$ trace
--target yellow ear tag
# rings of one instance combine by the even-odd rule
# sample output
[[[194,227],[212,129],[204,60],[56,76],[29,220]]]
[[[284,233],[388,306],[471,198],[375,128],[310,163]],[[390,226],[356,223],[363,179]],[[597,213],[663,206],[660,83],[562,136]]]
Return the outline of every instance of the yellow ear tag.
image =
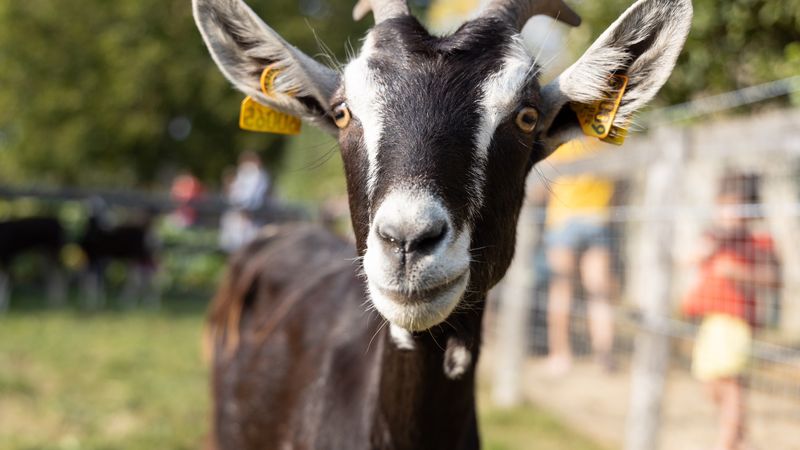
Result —
[[[262,132],[278,134],[294,135],[299,134],[301,127],[301,120],[297,117],[277,111],[267,106],[260,104],[248,95],[241,104],[239,123],[240,128],[249,131]],[[260,79],[261,89],[264,94],[268,96],[273,96],[274,80],[280,72],[271,65],[265,68]]]
[[[570,103],[571,108],[576,114],[584,134],[617,145],[621,145],[627,135],[627,129],[613,125],[616,115],[628,82],[628,77],[620,74],[613,74],[609,80],[609,98],[601,100],[591,104]]]
[[[601,141],[616,145],[623,145],[624,141],[628,134],[628,129],[612,125],[609,133],[606,137],[601,139]]]

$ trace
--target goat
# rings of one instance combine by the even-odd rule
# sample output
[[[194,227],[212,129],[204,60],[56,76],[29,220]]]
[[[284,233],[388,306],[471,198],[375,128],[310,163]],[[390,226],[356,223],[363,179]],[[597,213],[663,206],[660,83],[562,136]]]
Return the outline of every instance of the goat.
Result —
[[[152,233],[152,220],[149,214],[141,222],[112,226],[107,225],[103,219],[104,210],[93,205],[84,231],[78,242],[86,257],[87,267],[83,282],[83,294],[85,303],[90,307],[95,307],[104,303],[104,290],[105,270],[109,262],[113,260],[124,261],[128,266],[128,278],[121,297],[126,305],[132,303],[136,292],[141,290],[151,303],[158,304],[158,297],[153,288],[153,279],[156,263],[156,250]]]
[[[40,252],[45,258],[48,275],[48,297],[51,304],[62,303],[66,295],[66,289],[60,262],[60,253],[64,243],[64,231],[58,219],[50,217],[30,217],[0,222],[0,311],[7,309],[11,292],[9,272],[14,259],[21,254],[32,251]]]
[[[212,58],[233,85],[259,103],[281,113],[296,116],[337,136],[343,158],[356,251],[325,232],[312,228],[280,229],[252,243],[235,256],[209,315],[209,343],[213,353],[212,383],[214,399],[212,445],[216,449],[476,449],[480,447],[475,407],[475,369],[479,354],[486,294],[505,274],[514,253],[516,224],[525,193],[525,179],[534,165],[580,133],[580,120],[569,104],[592,104],[607,98],[611,75],[626,74],[628,83],[612,125],[625,128],[633,113],[649,101],[667,80],[688,33],[693,8],[689,0],[638,0],[609,27],[576,63],[548,84],[539,85],[540,64],[523,45],[518,32],[531,16],[543,13],[575,27],[581,19],[560,0],[491,0],[485,10],[449,36],[432,36],[411,14],[404,0],[361,0],[353,14],[358,19],[372,8],[375,21],[359,53],[340,71],[325,67],[286,42],[240,0],[192,0],[195,19]],[[373,306],[380,316],[364,313]]]

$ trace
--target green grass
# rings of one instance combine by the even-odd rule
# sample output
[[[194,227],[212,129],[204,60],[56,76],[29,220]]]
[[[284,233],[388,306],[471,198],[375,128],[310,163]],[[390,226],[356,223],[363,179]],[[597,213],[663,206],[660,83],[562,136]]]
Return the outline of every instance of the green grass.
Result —
[[[531,405],[505,410],[492,409],[487,400],[482,396],[479,402],[479,418],[482,429],[485,450],[601,450],[604,448],[567,427],[545,411]]]
[[[202,361],[200,346],[204,305],[202,301],[170,300],[161,311],[114,311],[90,314],[72,310],[49,311],[41,308],[14,310],[0,320],[0,448],[7,450],[60,449],[164,449],[200,449],[207,430],[209,405],[206,370]],[[595,450],[599,448],[563,426],[545,413],[531,406],[504,412],[482,409],[481,420],[485,447],[490,450],[541,449]]]

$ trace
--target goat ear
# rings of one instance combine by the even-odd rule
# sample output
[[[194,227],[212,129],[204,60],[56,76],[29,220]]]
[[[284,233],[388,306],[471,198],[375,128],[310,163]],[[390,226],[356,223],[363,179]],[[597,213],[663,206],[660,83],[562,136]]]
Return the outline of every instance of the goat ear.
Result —
[[[612,74],[620,73],[629,76],[628,85],[623,96],[614,122],[616,126],[625,127],[634,112],[651,100],[669,77],[685,41],[691,24],[692,10],[691,0],[639,0],[626,11],[599,37],[580,59],[542,89],[543,132],[542,137],[548,152],[554,151],[557,147],[580,133],[580,127],[576,116],[569,106],[570,102],[591,104],[608,96],[608,82]]]
[[[225,77],[238,89],[263,104],[285,113],[300,117],[334,134],[337,130],[328,114],[328,101],[339,84],[338,73],[321,64],[288,43],[265,23],[241,0],[193,0],[193,11],[196,23],[212,57]],[[268,65],[280,71],[273,83],[274,90],[270,96],[262,94],[260,79],[262,72]]]

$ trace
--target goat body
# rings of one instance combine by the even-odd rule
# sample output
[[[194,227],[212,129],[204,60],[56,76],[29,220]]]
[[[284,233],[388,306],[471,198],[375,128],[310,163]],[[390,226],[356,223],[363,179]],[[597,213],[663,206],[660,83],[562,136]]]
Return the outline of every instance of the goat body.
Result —
[[[405,350],[393,343],[386,323],[376,312],[365,312],[368,301],[363,280],[357,274],[353,247],[324,230],[306,225],[298,229],[280,228],[250,244],[235,256],[211,309],[209,328],[213,346],[214,437],[219,449],[278,449],[289,448],[338,449],[479,449],[474,400],[474,372],[469,371],[460,377],[449,377],[445,367],[450,349],[465,344],[451,335],[466,324],[453,320],[449,339],[440,328],[416,335],[414,351]]]
[[[62,226],[57,219],[48,217],[30,217],[0,222],[0,265],[7,268],[18,255],[30,251],[40,251],[50,258],[57,259],[64,242],[64,234]]]
[[[126,224],[111,227],[102,225],[101,214],[93,213],[90,217],[84,233],[78,242],[87,257],[87,269],[83,279],[83,297],[88,307],[96,307],[105,302],[104,284],[105,270],[108,263],[113,260],[123,261],[129,265],[128,280],[121,296],[122,300],[129,305],[133,301],[136,292],[144,296],[151,303],[157,304],[159,300],[158,295],[153,289],[153,278],[156,262],[156,250],[151,237],[151,222],[149,218],[142,223]]]
[[[688,32],[692,13],[691,0],[638,0],[571,66],[549,84],[540,84],[541,63],[522,42],[520,31],[531,15],[544,14],[576,26],[581,20],[562,0],[490,0],[482,13],[447,36],[431,35],[411,13],[405,0],[361,0],[353,14],[359,18],[372,8],[375,22],[357,56],[339,71],[324,66],[286,42],[241,0],[193,0],[194,17],[215,62],[234,86],[262,105],[300,118],[338,136],[357,251],[315,229],[279,230],[271,237],[260,239],[237,256],[212,310],[211,331],[214,346],[215,444],[219,449],[467,449],[480,447],[475,417],[474,380],[486,293],[503,278],[514,253],[516,226],[532,167],[581,132],[581,123],[569,104],[595,104],[609,98],[609,76],[624,73],[628,80],[611,125],[625,129],[632,114],[652,98],[670,74]],[[364,312],[371,306],[390,324]]]
[[[154,252],[149,237],[149,226],[143,225],[124,225],[108,228],[102,227],[97,219],[93,217],[89,220],[86,230],[78,243],[85,253],[90,265],[100,264],[104,261],[112,259],[119,259],[146,265],[151,265],[155,262]]]
[[[8,272],[15,258],[24,253],[34,251],[42,253],[46,260],[48,275],[48,296],[52,304],[61,303],[65,297],[65,288],[60,267],[60,252],[64,244],[64,231],[58,219],[49,217],[30,217],[0,222],[0,312],[8,307],[11,288]]]

